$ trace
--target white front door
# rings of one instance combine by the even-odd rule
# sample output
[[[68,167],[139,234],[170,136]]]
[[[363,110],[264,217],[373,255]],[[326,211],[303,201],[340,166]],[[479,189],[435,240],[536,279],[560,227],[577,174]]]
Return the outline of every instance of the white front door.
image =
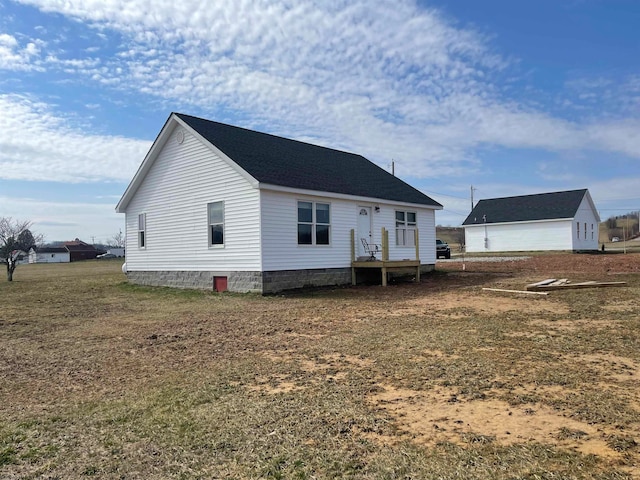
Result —
[[[372,236],[372,230],[371,207],[366,207],[358,206],[358,212],[357,237],[356,239],[358,256],[369,256],[369,253],[365,251],[362,241],[363,237],[368,243],[373,243]]]

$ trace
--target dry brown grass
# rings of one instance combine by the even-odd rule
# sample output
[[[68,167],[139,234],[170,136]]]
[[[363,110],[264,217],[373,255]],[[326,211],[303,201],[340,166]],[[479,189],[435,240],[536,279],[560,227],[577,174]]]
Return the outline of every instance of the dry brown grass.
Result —
[[[468,265],[464,273],[458,264],[443,264],[420,284],[314,290],[267,297],[128,286],[117,262],[19,266],[13,283],[0,282],[0,478],[331,478],[592,479],[639,478],[640,443],[640,256],[549,255],[522,262]],[[564,291],[536,298],[482,291],[481,287],[521,289],[527,283],[556,275],[579,280],[627,280],[627,287]]]

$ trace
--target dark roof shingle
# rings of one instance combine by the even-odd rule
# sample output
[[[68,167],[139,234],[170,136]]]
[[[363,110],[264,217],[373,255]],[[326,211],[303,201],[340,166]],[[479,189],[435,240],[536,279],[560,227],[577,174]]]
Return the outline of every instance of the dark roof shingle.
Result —
[[[64,247],[39,247],[34,249],[37,253],[69,253],[67,249]]]
[[[182,114],[174,113],[177,117],[184,121],[204,138],[224,153],[260,183],[293,188],[375,198],[440,207],[442,205],[360,155],[332,149]]]
[[[500,198],[480,200],[463,223],[463,225],[470,225],[486,223],[498,223],[574,218],[582,200],[587,192],[587,189],[548,193]]]

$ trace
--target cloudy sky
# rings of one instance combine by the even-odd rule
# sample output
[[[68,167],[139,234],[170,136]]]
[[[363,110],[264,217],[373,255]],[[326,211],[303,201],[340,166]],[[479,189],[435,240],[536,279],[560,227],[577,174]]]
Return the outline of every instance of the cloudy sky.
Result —
[[[116,203],[172,110],[362,154],[386,169],[394,160],[397,175],[443,204],[436,221],[443,225],[460,225],[469,211],[472,184],[475,200],[588,187],[603,218],[640,208],[640,3],[636,0],[379,0],[326,0],[322,2],[291,0],[21,0],[0,0],[0,215],[34,221],[33,231],[44,234],[47,241],[79,238],[102,243],[115,235],[124,225],[123,215],[114,213]]]

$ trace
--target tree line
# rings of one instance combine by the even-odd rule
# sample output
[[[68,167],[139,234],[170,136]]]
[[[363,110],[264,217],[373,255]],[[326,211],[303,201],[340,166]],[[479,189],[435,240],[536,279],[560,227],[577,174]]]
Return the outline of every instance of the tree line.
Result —
[[[640,234],[640,211],[636,211],[634,212],[628,212],[627,214],[609,217],[606,221],[606,225],[609,239],[617,237],[621,239],[626,239],[633,238]]]

